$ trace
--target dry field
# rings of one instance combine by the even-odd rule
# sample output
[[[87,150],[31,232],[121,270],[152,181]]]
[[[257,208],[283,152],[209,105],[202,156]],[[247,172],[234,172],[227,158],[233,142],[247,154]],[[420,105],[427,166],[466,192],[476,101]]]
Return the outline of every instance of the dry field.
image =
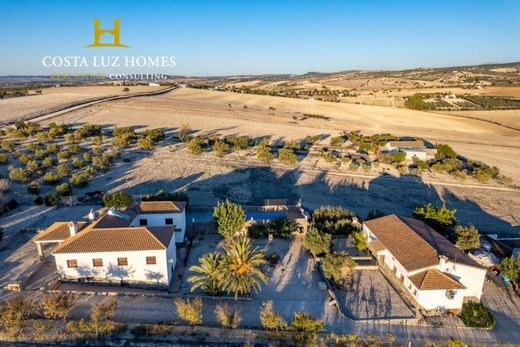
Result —
[[[520,195],[518,191],[467,185],[475,182],[440,182],[436,177],[412,178],[348,173],[346,168],[336,170],[312,156],[305,157],[296,168],[281,167],[277,162],[271,167],[263,167],[248,153],[231,154],[221,159],[208,152],[198,157],[188,153],[182,143],[171,148],[167,142],[150,154],[134,150],[125,152],[117,165],[85,187],[75,191],[76,196],[95,190],[112,191],[124,189],[134,194],[144,194],[160,190],[188,190],[193,206],[200,205],[208,208],[217,201],[228,198],[245,203],[253,203],[265,198],[302,198],[306,207],[312,208],[324,204],[343,205],[364,216],[370,209],[377,208],[389,213],[410,214],[416,204],[430,202],[437,204],[445,201],[450,208],[456,208],[458,218],[465,223],[474,223],[485,232],[518,232],[520,223]],[[254,137],[268,136],[274,141],[303,138],[308,135],[323,135],[323,142],[328,143],[330,135],[338,134],[342,129],[359,129],[367,133],[389,132],[402,136],[418,136],[434,142],[448,143],[463,155],[497,166],[506,174],[520,181],[520,132],[487,122],[454,116],[386,107],[368,106],[181,88],[159,96],[135,98],[108,102],[71,112],[49,120],[76,123],[96,123],[111,126],[135,126],[139,132],[148,127],[161,128],[171,135],[186,123],[198,134],[247,135]],[[303,113],[327,115],[329,120],[309,118],[302,120]],[[276,111],[268,111],[270,106],[276,107]]]
[[[502,96],[508,96],[520,98],[520,87],[485,87],[481,92],[481,94],[495,95]]]
[[[81,87],[64,87],[44,88],[41,95],[35,95],[33,94],[23,97],[0,99],[0,120],[2,120],[52,108],[63,104],[105,96],[110,96],[141,92],[152,91],[164,88],[165,87],[135,86],[129,86],[130,92],[123,92],[124,86],[83,86]]]
[[[343,130],[359,129],[367,133],[391,133],[401,136],[413,136],[425,138],[433,143],[449,143],[460,153],[472,159],[480,159],[491,165],[496,165],[507,175],[520,180],[520,161],[513,159],[520,157],[520,132],[512,129],[486,122],[456,116],[394,108],[285,98],[199,90],[185,88],[164,95],[147,98],[136,98],[100,104],[94,107],[75,111],[54,120],[85,122],[123,126],[160,127],[174,129],[186,124],[203,133],[236,134],[254,136],[270,136],[274,139],[298,139],[308,135],[327,134],[336,134]],[[304,113],[319,114],[329,116],[330,120],[311,119],[299,120]],[[268,110],[269,106],[277,108],[274,112]],[[292,116],[298,116],[298,120],[294,120]],[[244,105],[248,106],[247,110],[242,109]]]
[[[488,121],[502,124],[508,127],[516,128],[520,130],[520,110],[491,110],[493,111],[486,110],[478,111],[456,111],[444,112],[447,114],[458,115],[471,118],[484,120]]]

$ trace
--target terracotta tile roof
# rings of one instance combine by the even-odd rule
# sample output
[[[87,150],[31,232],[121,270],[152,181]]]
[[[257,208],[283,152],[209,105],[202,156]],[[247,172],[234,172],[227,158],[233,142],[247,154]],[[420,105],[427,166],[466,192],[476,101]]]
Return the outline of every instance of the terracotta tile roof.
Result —
[[[69,224],[72,222],[55,222],[50,226],[42,232],[37,235],[34,239],[34,242],[51,241],[61,241],[66,239],[70,237],[70,233]],[[82,231],[88,223],[84,222],[76,222],[75,224],[78,232]]]
[[[443,255],[447,257],[449,261],[479,268],[483,268],[479,264],[470,258],[467,254],[463,252],[452,243],[445,238],[438,232],[423,222],[414,218],[400,217],[407,226],[437,251],[438,255]]]
[[[386,248],[382,243],[382,242],[378,240],[374,240],[370,242],[368,246],[372,252],[377,253],[383,250],[386,250]]]
[[[482,268],[480,266],[433,229],[421,221],[411,218],[397,216],[393,214],[371,220],[365,222],[365,225],[374,233],[377,238],[399,262],[407,271],[412,271],[434,266],[439,264],[439,255],[445,255],[450,261],[467,265]]]
[[[149,201],[137,203],[131,206],[127,210],[132,211],[137,214],[154,213],[181,213],[186,207],[187,203],[183,201]]]
[[[436,290],[459,289],[463,289],[467,288],[458,281],[447,274],[443,273],[436,269],[430,269],[420,272],[409,277],[409,279],[418,289],[423,290]]]
[[[388,144],[389,146],[394,147],[410,148],[411,147],[421,148],[425,148],[424,141],[418,140],[416,141],[389,141]]]
[[[166,249],[171,241],[175,231],[175,227],[170,226],[166,227],[140,227],[118,228],[90,228],[66,240],[53,250],[53,254],[76,253],[107,252],[137,251],[154,250],[161,250]]]

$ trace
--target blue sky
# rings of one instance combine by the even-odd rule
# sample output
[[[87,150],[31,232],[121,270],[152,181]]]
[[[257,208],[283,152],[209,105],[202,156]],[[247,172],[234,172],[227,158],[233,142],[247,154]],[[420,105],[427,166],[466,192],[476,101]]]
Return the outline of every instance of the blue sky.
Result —
[[[210,75],[325,72],[353,69],[399,69],[419,67],[468,65],[495,62],[520,61],[520,1],[513,0],[403,1],[198,1],[160,1],[156,0],[136,1],[48,1],[0,0],[0,29],[2,33],[0,53],[0,75],[45,74],[56,72],[42,66],[41,60],[44,56],[139,55],[152,56],[163,55],[176,57],[177,67],[160,72],[183,75]],[[92,42],[93,28],[92,20],[96,18],[102,19],[103,26],[111,26],[112,19],[121,19],[121,40],[132,47],[127,49],[101,48],[86,49],[82,47]],[[159,72],[153,69],[138,72]]]

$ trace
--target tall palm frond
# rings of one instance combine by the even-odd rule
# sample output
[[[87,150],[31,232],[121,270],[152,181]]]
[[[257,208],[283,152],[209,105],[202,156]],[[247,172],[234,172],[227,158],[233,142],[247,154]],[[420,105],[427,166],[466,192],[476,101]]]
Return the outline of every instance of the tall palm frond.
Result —
[[[199,260],[199,265],[194,265],[189,268],[189,271],[196,273],[198,275],[193,275],[188,278],[188,282],[192,283],[191,290],[192,292],[198,288],[202,289],[212,295],[217,295],[220,291],[219,279],[220,273],[219,267],[223,257],[220,253],[213,252],[203,255]]]
[[[221,246],[226,253],[221,262],[219,281],[222,290],[226,291],[234,294],[236,301],[239,294],[249,294],[252,290],[259,291],[261,287],[261,282],[267,283],[266,275],[261,271],[261,265],[265,263],[264,257],[265,251],[257,248],[252,249],[251,243],[250,239],[244,236],[240,236],[225,243]]]

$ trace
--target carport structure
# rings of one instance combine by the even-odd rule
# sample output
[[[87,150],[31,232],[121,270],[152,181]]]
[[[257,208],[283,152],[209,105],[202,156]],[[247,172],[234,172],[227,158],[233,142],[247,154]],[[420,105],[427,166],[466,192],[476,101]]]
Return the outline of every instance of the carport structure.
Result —
[[[89,223],[85,222],[56,222],[40,233],[36,236],[33,240],[37,248],[38,254],[41,260],[43,260],[45,256],[44,251],[44,245],[49,244],[53,244],[58,245],[66,239],[74,235],[78,232],[85,228]]]

